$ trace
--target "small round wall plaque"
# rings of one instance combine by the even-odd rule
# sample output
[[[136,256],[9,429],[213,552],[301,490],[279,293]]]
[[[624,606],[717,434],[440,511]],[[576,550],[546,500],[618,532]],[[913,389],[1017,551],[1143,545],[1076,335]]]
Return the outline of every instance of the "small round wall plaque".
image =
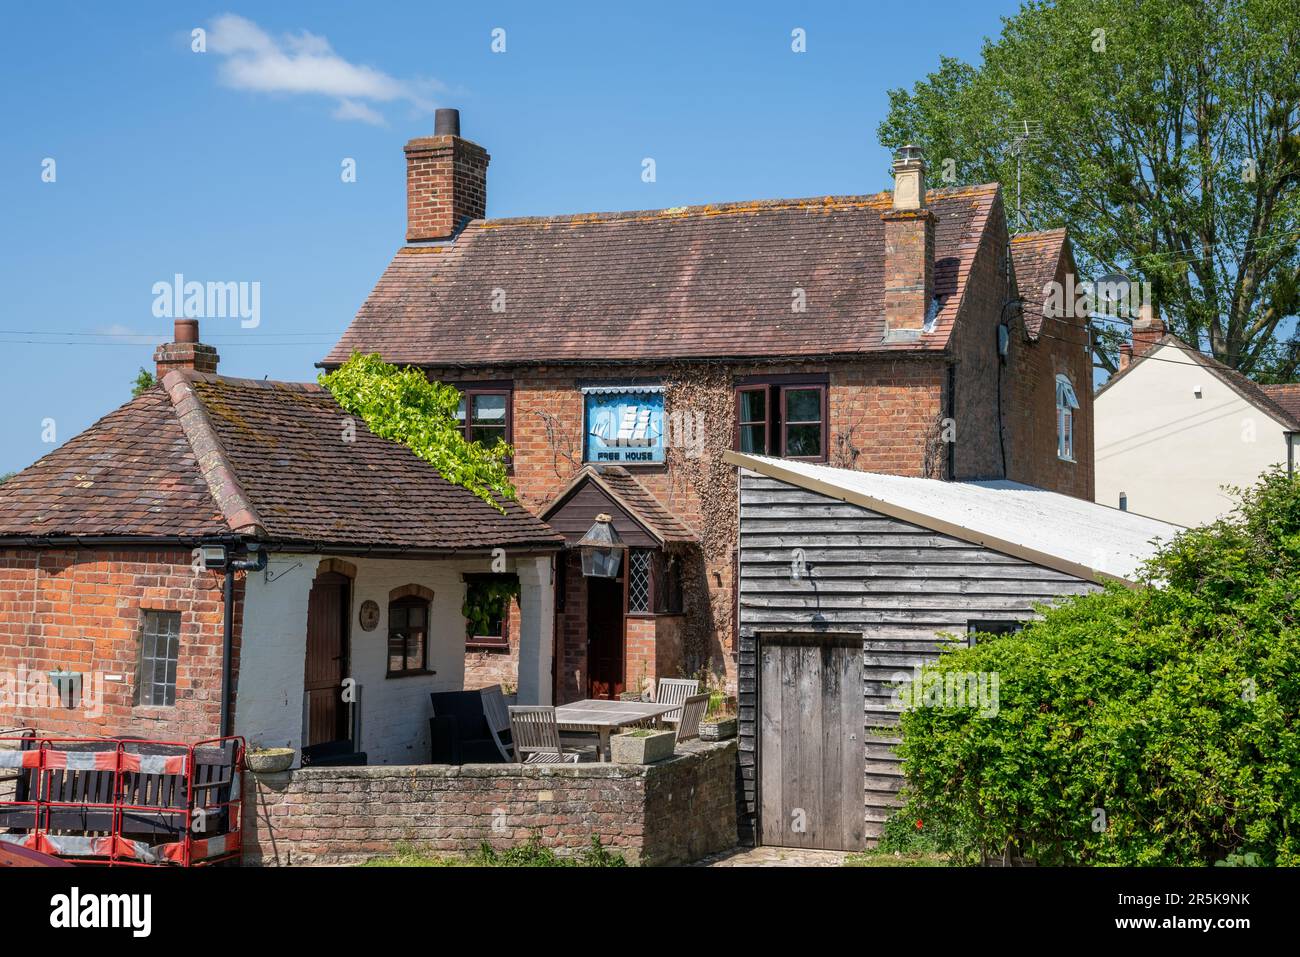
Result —
[[[378,604],[372,600],[366,600],[361,604],[359,616],[361,627],[366,631],[373,631],[377,626],[379,621],[380,611]]]

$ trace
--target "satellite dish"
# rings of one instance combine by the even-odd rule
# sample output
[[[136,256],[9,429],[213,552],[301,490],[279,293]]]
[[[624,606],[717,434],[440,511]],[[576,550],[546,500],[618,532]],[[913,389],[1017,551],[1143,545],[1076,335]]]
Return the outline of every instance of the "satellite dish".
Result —
[[[1130,291],[1131,281],[1125,274],[1118,272],[1112,272],[1101,277],[1095,281],[1094,286],[1099,300],[1108,303],[1113,303],[1128,300]]]

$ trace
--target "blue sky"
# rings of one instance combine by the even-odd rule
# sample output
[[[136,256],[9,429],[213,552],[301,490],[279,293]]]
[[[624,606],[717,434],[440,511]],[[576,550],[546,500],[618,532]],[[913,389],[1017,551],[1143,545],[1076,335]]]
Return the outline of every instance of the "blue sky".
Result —
[[[252,329],[233,319],[203,321],[203,339],[219,347],[223,373],[304,380],[347,324],[404,236],[404,142],[432,131],[433,107],[460,107],[463,134],[490,150],[488,214],[502,216],[666,207],[716,201],[866,192],[887,188],[888,153],[874,138],[891,87],[908,86],[935,68],[941,54],[976,60],[981,42],[1018,3],[913,0],[904,11],[887,4],[746,3],[729,10],[705,4],[496,5],[479,10],[438,3],[7,3],[0,12],[0,88],[4,101],[0,177],[0,284],[6,299],[0,322],[0,473],[23,468],[127,399],[138,367],[151,368],[152,341],[170,337],[171,319],[155,319],[153,285],[183,273],[187,280],[260,283],[260,322]],[[207,53],[191,51],[191,30],[207,29]],[[806,30],[806,53],[791,52],[791,31]],[[641,181],[644,157],[655,158],[656,182]],[[355,159],[357,182],[343,183],[340,164]],[[917,36],[904,42],[889,31],[915,23]],[[505,53],[492,52],[493,30],[505,30]],[[47,158],[54,160],[54,182],[42,181]]]

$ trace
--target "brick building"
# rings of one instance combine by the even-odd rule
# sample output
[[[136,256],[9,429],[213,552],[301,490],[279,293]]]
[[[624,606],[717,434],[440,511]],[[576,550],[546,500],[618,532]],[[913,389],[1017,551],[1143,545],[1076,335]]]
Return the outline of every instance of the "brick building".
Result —
[[[318,385],[233,379],[216,374],[216,349],[198,342],[197,320],[178,320],[176,340],[156,353],[159,383],[0,486],[0,728],[29,727],[51,736],[132,736],[175,741],[205,740],[231,730],[255,745],[301,747],[306,759],[401,764],[428,760],[429,692],[463,687],[465,595],[473,576],[492,569],[493,550],[522,584],[520,695],[525,702],[550,698],[551,570],[559,540],[542,522],[512,503],[501,512],[441,476],[404,446],[374,436]]]
[[[373,352],[463,389],[466,435],[513,445],[513,477],[522,503],[554,525],[573,547],[601,513],[610,515],[628,550],[615,580],[583,576],[574,549],[557,570],[557,700],[640,690],[647,680],[706,669],[735,687],[736,473],[721,460],[724,450],[776,455],[856,469],[944,479],[1019,478],[1074,495],[1091,495],[1088,376],[1068,341],[1021,300],[1042,303],[1044,283],[1073,266],[1063,234],[1011,241],[998,185],[929,190],[919,150],[898,151],[893,192],[627,212],[506,219],[485,219],[487,152],[461,137],[458,111],[441,110],[434,135],[407,144],[407,239],[322,367],[335,368],[355,352]],[[493,619],[498,656],[507,668],[512,643],[509,611]],[[1062,423],[1072,430],[1078,452],[1053,440]],[[1057,375],[1069,375],[1074,388],[1062,390]]]

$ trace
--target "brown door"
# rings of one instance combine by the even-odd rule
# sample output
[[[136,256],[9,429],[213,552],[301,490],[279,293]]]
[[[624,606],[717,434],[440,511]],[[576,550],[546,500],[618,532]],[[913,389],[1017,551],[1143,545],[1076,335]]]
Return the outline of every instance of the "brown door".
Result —
[[[624,585],[622,579],[586,578],[588,601],[587,627],[588,631],[588,698],[616,698],[624,689]]]
[[[343,681],[348,672],[347,649],[347,631],[350,581],[344,575],[326,572],[315,580],[309,598],[306,657],[305,662],[305,689],[307,700],[306,746],[348,739],[347,710],[342,701]]]
[[[759,791],[762,844],[779,846],[851,850],[863,849],[865,832],[865,696],[863,674],[863,637],[859,634],[784,634],[760,636],[760,684]]]

